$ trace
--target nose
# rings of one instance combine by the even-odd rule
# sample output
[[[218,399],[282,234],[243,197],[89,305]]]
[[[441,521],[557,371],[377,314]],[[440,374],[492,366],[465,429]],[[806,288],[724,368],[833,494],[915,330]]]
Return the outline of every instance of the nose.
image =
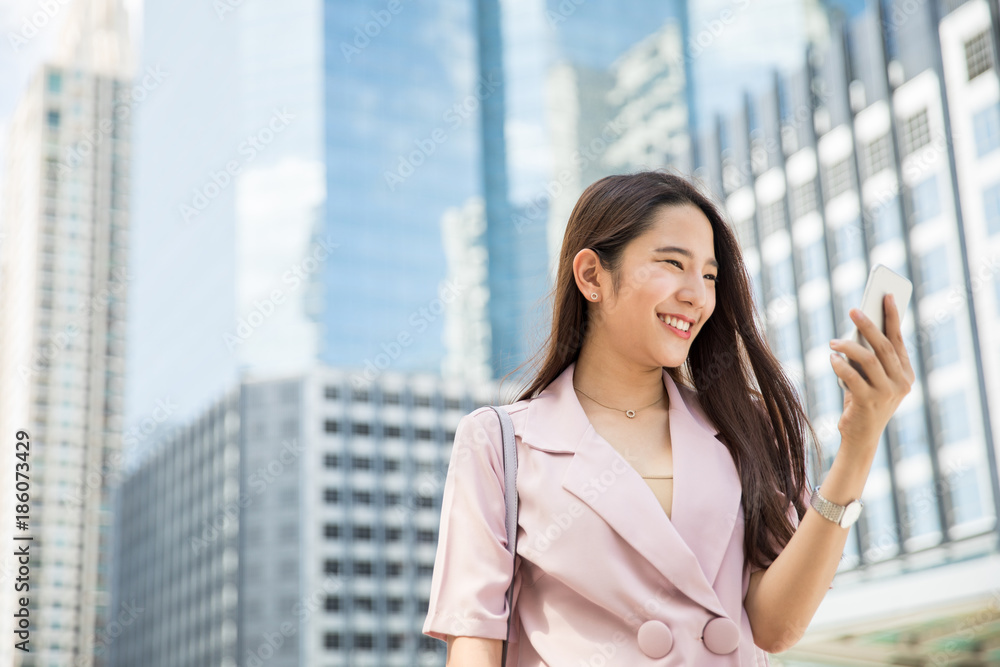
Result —
[[[694,276],[693,272],[686,273],[681,287],[677,295],[679,299],[688,303],[696,308],[700,308],[704,306],[707,299],[708,288],[705,283],[705,279],[699,274]]]

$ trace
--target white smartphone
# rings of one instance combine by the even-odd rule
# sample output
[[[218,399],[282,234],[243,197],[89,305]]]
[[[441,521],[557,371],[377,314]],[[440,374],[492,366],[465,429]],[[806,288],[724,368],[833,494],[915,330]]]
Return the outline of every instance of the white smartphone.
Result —
[[[881,264],[875,264],[871,269],[862,298],[862,302],[859,309],[885,334],[883,302],[886,294],[893,294],[901,325],[905,317],[912,292],[912,281]],[[856,326],[853,335],[849,337],[870,350],[873,348]],[[841,354],[867,381],[867,376],[859,365],[842,353]],[[838,382],[845,391],[849,389],[838,375]]]

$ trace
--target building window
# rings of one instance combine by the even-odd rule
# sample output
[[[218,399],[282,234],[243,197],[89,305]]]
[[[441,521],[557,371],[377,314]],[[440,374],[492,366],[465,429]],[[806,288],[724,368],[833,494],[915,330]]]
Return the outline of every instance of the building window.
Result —
[[[984,202],[984,215],[988,234],[992,235],[1000,233],[1000,183],[985,188],[983,192]]]
[[[824,301],[819,307],[815,308],[808,313],[806,321],[807,325],[807,335],[806,348],[810,349],[817,346],[826,345],[830,339],[834,338],[833,325],[828,302]]]
[[[958,361],[959,357],[959,352],[955,322],[953,318],[949,317],[926,327],[929,352],[928,370],[942,368]]]
[[[339,468],[339,456],[336,454],[328,454],[330,453],[324,455],[324,467],[329,468]]]
[[[973,117],[974,134],[977,156],[981,157],[1000,147],[1000,103],[994,103],[982,110],[975,113]]]
[[[387,405],[399,405],[401,401],[400,394],[396,393],[383,393],[383,403]]]
[[[370,425],[367,423],[352,423],[352,435],[366,436],[370,435]]]
[[[891,150],[891,140],[889,134],[886,133],[863,146],[862,165],[863,177],[867,179],[884,170],[890,167],[892,163]]]
[[[790,201],[792,220],[797,219],[816,209],[816,184],[815,179],[811,179],[799,185],[792,186]]]
[[[928,114],[926,108],[904,120],[903,135],[904,155],[909,155],[929,144],[931,138],[930,136]]]
[[[938,530],[937,507],[933,485],[928,481],[904,490],[905,500],[903,522],[907,537],[913,537],[927,534]]]
[[[339,422],[335,420],[325,420],[324,425],[324,429],[326,433],[338,433],[342,430]]]
[[[341,639],[339,633],[331,632],[326,632],[324,635],[324,647],[328,649],[336,649],[341,647]]]
[[[383,433],[384,437],[389,438],[401,438],[401,427],[397,425],[386,425],[383,429]]]
[[[324,488],[324,502],[328,504],[335,504],[339,502],[339,489],[333,488]]]
[[[385,506],[391,506],[400,504],[401,500],[401,496],[399,493],[391,492],[387,492],[385,495]]]
[[[432,440],[433,433],[431,429],[425,428],[415,428],[415,438],[418,440]]]
[[[964,468],[954,471],[948,478],[948,485],[951,493],[953,514],[952,523],[959,524],[977,520],[984,516],[980,486],[979,474],[976,466],[966,464]]]
[[[47,113],[47,123],[50,128],[58,128],[60,121],[60,116],[59,111],[55,110],[49,110]]]
[[[62,81],[61,74],[57,72],[51,72],[48,76],[48,88],[49,92],[54,93],[61,93],[61,83]]]
[[[354,539],[359,540],[368,541],[372,539],[372,530],[371,526],[354,526],[353,528],[352,535]]]
[[[777,231],[785,228],[784,201],[782,198],[775,201],[761,206],[760,211],[761,236],[765,238]]]
[[[414,405],[417,407],[428,407],[431,405],[431,401],[430,396],[426,395],[415,395],[414,398]]]
[[[372,466],[372,462],[371,458],[367,457],[352,457],[352,469],[357,470],[369,470]]]
[[[456,410],[460,409],[460,400],[456,398],[446,398],[444,401],[444,409],[449,410]]]
[[[940,198],[938,188],[937,176],[933,175],[923,181],[913,186],[910,190],[913,224],[918,224],[936,217],[941,214]]]
[[[852,188],[853,184],[850,161],[850,157],[842,159],[838,162],[828,166],[822,170],[824,181],[824,193],[827,201],[831,200],[837,196],[846,192]]]
[[[324,562],[324,574],[340,574],[340,563],[338,560],[330,559],[326,559]]]
[[[789,259],[782,259],[775,263],[766,265],[768,270],[769,278],[768,285],[769,291],[768,300],[775,300],[794,293],[794,277],[791,263]]]
[[[887,495],[883,495],[864,502],[864,511],[866,515],[864,545],[865,543],[865,560],[869,562],[883,561],[896,555],[899,549],[896,534],[891,497]]]
[[[339,388],[335,386],[324,386],[324,398],[327,400],[335,400],[339,399],[340,395]]]
[[[369,391],[362,389],[356,389],[352,391],[351,402],[365,403],[369,401]]]
[[[965,54],[968,76],[970,81],[993,67],[993,56],[989,30],[985,30],[972,38],[965,43]]]
[[[355,575],[368,577],[372,576],[373,566],[372,561],[357,561],[353,563],[353,571]]]
[[[906,415],[896,415],[892,419],[896,432],[896,440],[899,450],[899,457],[903,459],[927,453],[927,434],[924,428],[923,412],[913,411]]]
[[[867,222],[872,228],[873,244],[877,245],[893,239],[900,238],[902,233],[900,221],[900,214],[897,197],[893,195],[891,199],[868,209],[866,214]]]
[[[801,352],[798,328],[796,319],[792,319],[774,331],[774,342],[773,349],[775,354],[782,362],[787,363],[801,358]]]
[[[395,650],[403,648],[404,641],[405,635],[402,633],[390,633],[388,637],[388,648],[391,650]]]
[[[436,541],[435,530],[419,529],[417,531],[417,542],[432,543]]]
[[[403,570],[403,562],[388,562],[386,566],[386,572],[388,577],[397,577],[402,576]]]
[[[332,524],[328,523],[324,525],[324,537],[328,539],[336,539],[340,537],[340,528],[338,524]]]
[[[935,247],[920,257],[919,263],[922,295],[926,296],[947,287],[949,283],[949,270],[946,246],[940,245]]]
[[[417,572],[418,576],[432,576],[434,566],[430,563],[420,563],[417,567]]]
[[[401,528],[397,527],[390,527],[386,529],[386,541],[391,542],[399,541],[402,537],[402,532]]]
[[[735,220],[733,224],[733,228],[739,244],[743,249],[747,249],[755,245],[754,223],[752,217],[747,219]]]
[[[388,600],[388,611],[391,613],[397,612],[396,613],[403,611],[403,599],[398,597],[390,597]]]
[[[400,461],[397,459],[384,459],[383,463],[383,467],[384,471],[389,472],[395,471],[399,470],[400,466]]]
[[[807,245],[798,249],[801,275],[801,283],[805,283],[811,280],[823,277],[826,273],[826,266],[825,255],[822,238],[814,240]]]
[[[370,650],[373,648],[373,635],[370,633],[359,633],[354,635],[354,640],[353,647],[357,649]],[[358,600],[371,599],[369,598],[357,598],[355,601],[355,609],[364,609],[364,607],[358,605]],[[368,610],[370,611],[371,607],[369,605]]]
[[[864,253],[863,244],[863,237],[864,233],[859,220],[855,220],[842,225],[834,232],[836,259],[837,263],[842,264],[853,260],[862,257]]]
[[[335,612],[341,610],[340,598],[335,596],[326,596],[324,607],[326,611],[331,611]]]
[[[352,500],[354,504],[371,505],[372,503],[372,495],[370,491],[354,490],[352,494]]]
[[[935,401],[936,430],[943,443],[951,443],[960,441],[969,437],[970,433],[969,423],[965,405],[965,398],[964,391],[959,391]]]

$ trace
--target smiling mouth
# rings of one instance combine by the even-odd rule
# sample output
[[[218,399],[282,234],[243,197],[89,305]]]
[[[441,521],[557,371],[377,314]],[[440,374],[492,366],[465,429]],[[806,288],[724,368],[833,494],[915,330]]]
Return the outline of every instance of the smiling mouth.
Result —
[[[658,315],[659,319],[670,327],[684,333],[690,333],[691,323],[675,318],[662,315]]]

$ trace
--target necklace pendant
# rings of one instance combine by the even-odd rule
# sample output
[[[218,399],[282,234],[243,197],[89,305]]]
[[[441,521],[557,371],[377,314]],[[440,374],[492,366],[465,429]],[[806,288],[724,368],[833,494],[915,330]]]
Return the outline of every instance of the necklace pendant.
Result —
[[[636,414],[634,410],[628,410],[626,411],[626,415],[629,419],[634,418],[635,414]]]

